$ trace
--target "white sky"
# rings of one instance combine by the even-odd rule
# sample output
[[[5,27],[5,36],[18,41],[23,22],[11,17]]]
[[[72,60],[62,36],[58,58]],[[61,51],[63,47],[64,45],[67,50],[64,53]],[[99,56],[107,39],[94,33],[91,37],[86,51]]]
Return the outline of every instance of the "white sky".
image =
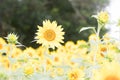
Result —
[[[110,0],[110,4],[108,5],[107,9],[109,12],[113,20],[114,19],[118,19],[120,16],[120,9],[119,11],[120,5],[120,0]]]
[[[116,26],[116,24],[115,24],[118,20],[119,18],[120,20],[120,0],[110,0],[110,4],[108,5],[106,9],[109,13],[110,14],[110,18],[111,22],[115,23],[107,26],[109,29],[110,27],[110,32],[109,32],[111,36],[117,39],[120,39],[120,27]]]

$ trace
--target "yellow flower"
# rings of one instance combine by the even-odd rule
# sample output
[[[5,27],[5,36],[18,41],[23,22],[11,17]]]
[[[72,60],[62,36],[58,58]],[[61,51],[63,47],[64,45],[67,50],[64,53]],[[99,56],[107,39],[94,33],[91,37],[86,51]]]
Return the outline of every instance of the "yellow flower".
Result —
[[[69,80],[84,80],[83,76],[84,78],[84,74],[82,70],[80,69],[75,69],[71,70],[68,74],[68,76]]]
[[[101,11],[98,15],[97,17],[98,21],[99,22],[104,24],[108,22],[109,17],[108,12],[104,11]]]
[[[34,73],[34,68],[33,67],[29,65],[30,66],[25,66],[24,71],[25,75],[30,75]]]
[[[42,59],[44,59],[44,56],[45,48],[41,46],[36,49],[36,53],[38,56],[39,57]]]
[[[52,71],[51,70],[50,77],[55,78],[56,77],[56,73]]]
[[[2,57],[1,55],[0,60],[0,62],[4,68],[8,69],[10,66],[10,62],[8,58],[6,57]]]
[[[11,64],[12,67],[13,72],[14,71],[21,67],[20,63],[18,62],[16,64],[15,62],[12,66]]]
[[[74,43],[73,41],[67,41],[65,45],[65,48],[68,54],[69,52],[71,54],[76,53],[77,47]]]
[[[0,44],[0,50],[4,47],[2,46],[4,45]]]
[[[94,70],[94,75],[91,77],[94,77],[90,79],[93,80],[120,80],[120,64],[116,62],[110,62],[112,63],[105,62],[100,69],[99,69],[95,71]]]
[[[54,55],[53,64],[53,65],[57,66],[62,64],[63,60],[62,56],[60,55],[62,54],[54,54],[53,57]]]
[[[13,33],[12,33],[8,34],[8,36],[6,38],[8,43],[13,44],[17,44],[18,43],[17,38],[18,40],[18,36]]]
[[[111,43],[111,38],[109,34],[107,33],[103,35],[103,39],[106,44]]]
[[[4,44],[6,44],[5,40],[4,39],[0,37],[0,50],[3,49]]]
[[[61,76],[64,74],[64,70],[61,68],[57,68],[57,73],[60,77]]]
[[[54,48],[62,45],[59,43],[63,43],[64,36],[63,38],[64,33],[63,31],[62,33],[63,29],[60,24],[58,27],[56,21],[50,22],[49,20],[45,20],[44,22],[43,20],[43,27],[39,26],[38,27],[37,34],[36,32],[37,37],[36,35],[35,39],[37,42],[38,43],[43,45],[41,46],[44,46],[48,48],[53,48],[54,50]]]
[[[12,53],[11,57],[14,58],[20,57],[18,56],[22,54],[22,50],[19,48],[14,48],[12,52]],[[8,52],[9,54],[9,51]]]
[[[103,44],[99,45],[99,49],[100,51],[99,52],[102,57],[104,57],[106,52],[108,51],[107,46],[108,45],[101,45]]]
[[[98,38],[96,34],[91,34],[89,37],[89,41],[96,41],[100,39],[99,36]]]
[[[6,44],[6,41],[2,38],[0,36],[0,44]]]
[[[83,40],[78,40],[76,45],[80,46],[81,45],[87,45],[87,42]]]
[[[35,49],[31,47],[27,47],[23,52],[23,53],[27,54],[31,57],[33,57],[37,56]]]
[[[57,51],[53,54],[58,53],[63,53],[63,54],[68,52],[66,52],[67,50],[66,51],[65,46],[62,46],[58,48]]]

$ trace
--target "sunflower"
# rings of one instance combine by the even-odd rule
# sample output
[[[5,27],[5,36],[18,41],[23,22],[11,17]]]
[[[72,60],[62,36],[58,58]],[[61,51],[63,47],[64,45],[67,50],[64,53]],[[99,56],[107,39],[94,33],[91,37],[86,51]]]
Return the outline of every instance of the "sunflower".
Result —
[[[106,24],[109,20],[109,15],[107,11],[103,11],[99,12],[97,15],[93,15],[94,18],[96,18],[99,24]]]
[[[46,20],[44,21],[43,22],[43,27],[39,26],[38,27],[37,34],[36,32],[37,37],[36,35],[35,39],[37,42],[38,43],[43,45],[41,46],[44,46],[48,48],[52,48],[55,49],[53,48],[58,47],[62,45],[59,43],[63,43],[63,38],[64,40],[63,34],[64,36],[63,27],[62,29],[61,25],[57,26],[57,22],[56,21],[50,22],[50,20]]]
[[[0,50],[3,49],[4,45],[6,44],[5,40],[1,37],[0,38]]]
[[[34,68],[31,66],[25,66],[24,71],[25,76],[26,75],[30,75],[34,73]]]
[[[108,22],[109,18],[108,12],[104,11],[101,11],[98,15],[98,22],[103,23],[104,23],[104,24]]]
[[[3,45],[1,43],[0,46],[0,51],[2,49]]]
[[[84,80],[84,72],[80,69],[75,69],[71,70],[69,73],[68,71],[68,76],[69,80]]]
[[[17,39],[18,41],[18,36],[16,34],[12,33],[10,33],[10,35],[9,33],[7,37],[4,38],[6,38],[8,43],[13,44],[17,44],[18,43]]]
[[[116,62],[110,62],[112,63],[105,62],[100,69],[96,70],[94,73],[92,80],[120,80],[120,64]]]

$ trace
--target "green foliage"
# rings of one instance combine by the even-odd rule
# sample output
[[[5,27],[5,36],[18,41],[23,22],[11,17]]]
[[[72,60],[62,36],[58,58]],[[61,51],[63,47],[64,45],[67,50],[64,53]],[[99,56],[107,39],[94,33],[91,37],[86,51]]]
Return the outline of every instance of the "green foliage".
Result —
[[[0,80],[8,80],[8,75],[2,72],[0,72]]]
[[[7,34],[12,31],[12,32],[16,32],[20,35],[20,39],[22,43],[28,46],[32,45],[35,46],[37,46],[33,43],[29,43],[34,39],[36,28],[37,30],[37,25],[41,25],[43,20],[48,19],[52,20],[56,20],[58,23],[64,27],[65,35],[65,42],[69,40],[71,40],[75,42],[79,39],[83,39],[87,40],[87,38],[90,33],[90,31],[89,30],[87,34],[86,32],[79,33],[80,28],[83,26],[93,26],[97,25],[96,20],[90,17],[92,15],[96,13],[94,12],[101,10],[108,2],[108,0],[1,0],[0,5],[0,12],[1,22],[7,24],[7,26],[4,26],[3,24],[2,32],[4,33],[3,36],[7,36],[5,35]]]

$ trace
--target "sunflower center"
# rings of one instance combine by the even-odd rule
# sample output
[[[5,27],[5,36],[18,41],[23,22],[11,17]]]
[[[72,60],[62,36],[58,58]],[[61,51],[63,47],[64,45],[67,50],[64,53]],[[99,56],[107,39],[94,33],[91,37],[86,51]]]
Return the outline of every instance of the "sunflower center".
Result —
[[[49,41],[53,41],[55,39],[56,35],[54,31],[50,29],[49,29],[45,31],[44,34],[44,38]]]
[[[72,73],[74,74],[71,74],[72,79],[77,79],[78,77],[77,73]]]
[[[120,80],[118,77],[114,76],[109,76],[104,79],[106,80]]]
[[[3,44],[0,44],[0,48],[1,50],[3,46],[1,45]]]
[[[59,60],[58,56],[57,58],[56,56],[54,60],[56,61],[54,62],[56,62],[60,61]]]

